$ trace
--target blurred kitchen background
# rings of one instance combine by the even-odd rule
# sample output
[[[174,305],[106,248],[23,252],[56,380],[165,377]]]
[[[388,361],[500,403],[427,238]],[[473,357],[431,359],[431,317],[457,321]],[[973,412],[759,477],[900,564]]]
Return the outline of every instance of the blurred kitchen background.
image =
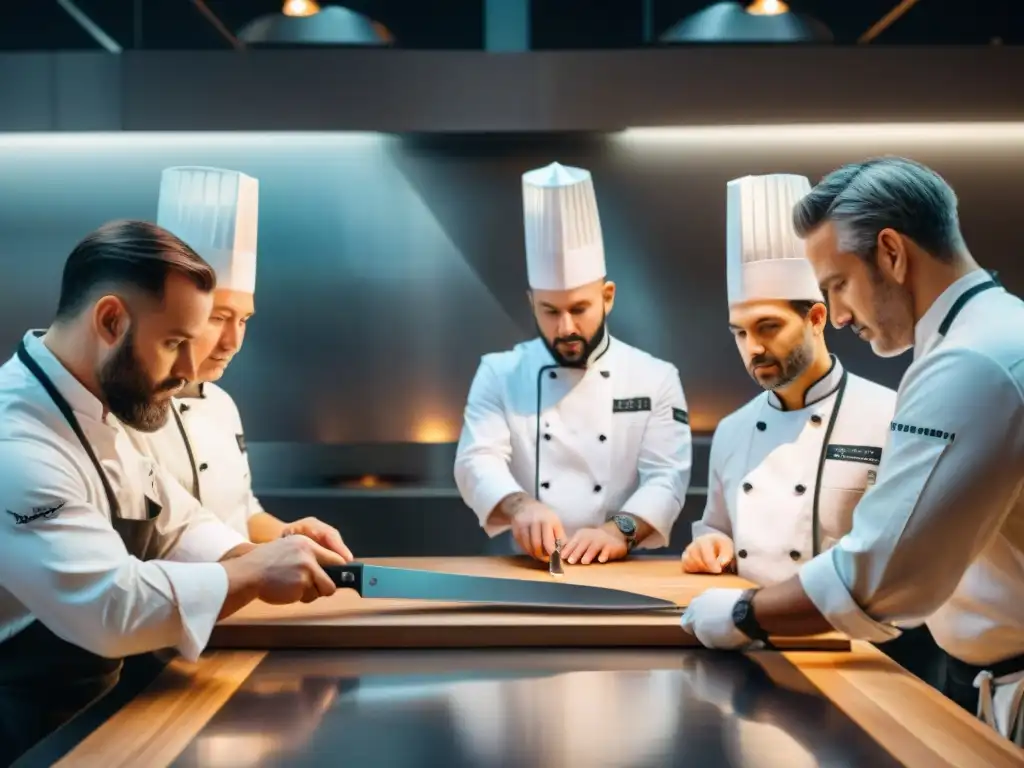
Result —
[[[963,230],[975,256],[1017,293],[1024,289],[1024,233],[1019,225],[1024,189],[1023,7],[1018,0],[866,2],[718,3],[672,0],[383,0],[317,6],[308,0],[42,0],[12,4],[0,14],[0,355],[8,356],[25,330],[51,321],[64,257],[82,235],[110,218],[155,218],[160,171],[171,164],[203,164],[239,169],[260,179],[261,202],[256,310],[243,351],[222,381],[243,412],[257,493],[268,510],[288,520],[312,514],[335,523],[359,556],[484,552],[486,538],[453,487],[452,462],[468,388],[481,354],[510,347],[535,333],[525,294],[520,175],[555,160],[592,171],[605,233],[608,267],[620,290],[609,327],[614,335],[678,365],[696,433],[692,488],[668,551],[681,552],[703,507],[710,436],[719,420],[759,391],[746,374],[725,324],[725,183],[736,176],[785,170],[818,178],[840,164],[878,154],[904,154],[937,168],[959,192]],[[848,332],[830,331],[829,344],[851,370],[896,388],[910,358],[880,359]]]

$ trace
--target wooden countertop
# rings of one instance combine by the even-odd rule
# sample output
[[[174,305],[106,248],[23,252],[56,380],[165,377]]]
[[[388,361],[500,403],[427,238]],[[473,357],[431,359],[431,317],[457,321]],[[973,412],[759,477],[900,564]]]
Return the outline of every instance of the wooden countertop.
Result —
[[[253,605],[221,624],[219,640],[256,639],[269,630],[275,642],[298,638],[300,647],[323,645],[346,650],[293,652],[282,669],[296,680],[312,677],[324,679],[408,673],[423,666],[426,653],[434,670],[450,673],[479,668],[486,657],[488,669],[522,672],[555,668],[568,670],[686,668],[690,659],[721,652],[694,649],[676,653],[664,649],[663,626],[647,649],[638,641],[655,626],[641,622],[631,648],[525,648],[471,651],[465,640],[453,643],[455,650],[423,651],[413,640],[398,644],[409,650],[360,650],[330,639],[364,626],[364,640],[392,637],[401,628],[420,627],[404,634],[419,637],[422,629],[450,624],[459,628],[459,639],[479,632],[481,614],[466,614],[443,605],[432,611],[414,610],[410,605],[364,605],[351,593],[308,606],[280,607]],[[903,765],[925,768],[1024,766],[1024,753],[869,644],[843,641],[842,650],[780,650],[749,653],[777,685],[790,690],[809,690],[826,699]],[[177,759],[263,663],[278,657],[263,646],[250,650],[208,650],[197,664],[174,659],[151,685],[54,764],[60,766],[167,766]],[[573,568],[565,575],[568,582],[627,588],[673,599],[683,605],[707,586],[744,583],[733,577],[682,577],[675,557]],[[508,558],[378,560],[374,562],[493,575],[520,574],[522,578],[550,578],[545,571]],[[571,634],[614,636],[604,618],[575,616],[560,624],[522,614],[537,630],[523,643],[541,645],[538,638],[555,625],[567,640]],[[505,633],[515,626],[513,615],[501,614],[491,631]],[[302,642],[300,636],[321,625],[330,629],[315,642]],[[681,645],[678,617],[674,617],[675,645]],[[641,616],[619,616],[614,620],[629,624]],[[243,634],[222,633],[229,626]]]
[[[679,613],[574,613],[513,611],[429,601],[364,599],[352,590],[339,590],[334,596],[306,605],[278,606],[255,602],[220,623],[215,629],[207,647],[212,649],[275,648],[379,648],[588,647],[674,647],[699,645],[694,637],[680,630],[681,610],[697,595],[710,586],[747,587],[751,583],[732,575],[695,575],[682,573],[679,558],[658,556],[594,565],[566,565],[559,582],[625,590],[669,600],[680,606]],[[552,581],[546,565],[525,557],[477,557],[469,558],[377,558],[364,561],[372,564],[492,577]],[[779,638],[780,649],[848,650],[849,640],[839,633],[830,633],[807,638]]]

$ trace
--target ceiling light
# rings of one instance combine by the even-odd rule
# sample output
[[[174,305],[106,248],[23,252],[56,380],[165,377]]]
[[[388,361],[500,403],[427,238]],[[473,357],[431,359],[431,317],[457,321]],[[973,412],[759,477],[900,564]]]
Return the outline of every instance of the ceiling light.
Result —
[[[660,38],[661,43],[786,43],[833,42],[832,32],[822,23],[806,15],[793,13],[783,0],[755,0],[748,8],[736,1],[719,2],[683,19],[666,31]]]
[[[269,14],[255,19],[240,30],[237,37],[251,47],[359,46],[385,46],[393,43],[393,36],[383,25],[361,14],[337,5],[320,6],[313,0],[286,0],[281,13]]]

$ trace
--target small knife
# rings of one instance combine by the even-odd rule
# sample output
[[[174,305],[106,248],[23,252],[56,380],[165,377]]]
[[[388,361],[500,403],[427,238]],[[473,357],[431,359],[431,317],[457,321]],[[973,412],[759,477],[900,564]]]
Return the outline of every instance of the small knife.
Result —
[[[551,553],[549,561],[549,574],[555,577],[560,577],[564,575],[561,554],[562,543],[561,539],[556,539],[554,551]]]
[[[540,608],[558,608],[571,610],[644,611],[680,609],[674,602],[622,590],[554,582],[476,576],[358,563],[350,563],[343,566],[327,566],[324,570],[339,588],[354,589],[362,598],[406,599],[474,603]]]

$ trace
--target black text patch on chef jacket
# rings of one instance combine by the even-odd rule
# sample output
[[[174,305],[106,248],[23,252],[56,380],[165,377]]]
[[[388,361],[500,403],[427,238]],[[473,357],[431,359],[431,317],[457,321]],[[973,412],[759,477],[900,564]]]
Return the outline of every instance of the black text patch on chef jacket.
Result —
[[[238,433],[240,434],[236,434],[236,439],[239,449],[241,453],[245,453],[247,449],[246,442],[244,434]]]
[[[651,398],[647,397],[636,397],[625,399],[617,399],[613,400],[613,413],[626,412],[634,412],[651,411],[652,407]]]
[[[865,463],[879,465],[882,454],[882,448],[874,446],[842,445],[831,444],[827,447],[826,456],[827,459]]]
[[[21,525],[26,524],[39,519],[50,519],[56,516],[58,511],[67,503],[63,501],[53,506],[46,505],[41,507],[34,507],[31,514],[25,515],[20,515],[9,510],[6,510],[8,514],[15,518],[15,525]]]
[[[689,423],[689,416],[687,411],[679,408],[672,408],[673,419],[680,423],[688,425]]]
[[[955,438],[955,433],[932,428],[917,426],[894,422],[891,422],[891,431],[898,432],[904,432],[942,440],[952,442]]]

